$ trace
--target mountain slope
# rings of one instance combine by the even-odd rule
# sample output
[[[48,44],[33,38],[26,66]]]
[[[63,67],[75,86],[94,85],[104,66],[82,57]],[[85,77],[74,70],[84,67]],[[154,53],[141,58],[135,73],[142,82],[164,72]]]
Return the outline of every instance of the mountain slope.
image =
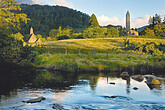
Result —
[[[22,8],[21,13],[24,13],[28,15],[28,18],[32,19],[29,21],[27,25],[24,24],[20,27],[22,28],[21,31],[23,34],[28,34],[29,32],[29,28],[32,27],[34,28],[34,32],[38,34],[45,35],[45,36],[48,35],[49,31],[52,29],[56,29],[60,26],[62,26],[62,28],[64,28],[68,26],[74,28],[74,29],[78,29],[87,28],[89,24],[88,22],[90,17],[90,16],[86,14],[79,11],[74,10],[66,7],[59,6],[37,5],[26,5],[24,4],[19,6]]]

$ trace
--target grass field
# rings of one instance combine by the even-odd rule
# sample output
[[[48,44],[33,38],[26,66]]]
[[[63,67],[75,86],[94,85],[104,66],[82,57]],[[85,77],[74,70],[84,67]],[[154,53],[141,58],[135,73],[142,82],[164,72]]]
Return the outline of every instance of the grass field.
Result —
[[[146,71],[150,71],[150,68],[155,71],[154,67],[155,68],[158,68],[163,69],[165,66],[165,57],[161,56],[141,55],[140,55],[135,52],[131,51],[125,51],[121,49],[124,47],[124,42],[125,38],[108,38],[104,39],[73,39],[57,41],[48,42],[44,43],[49,50],[49,52],[38,56],[34,64],[41,67],[44,67],[55,70],[59,70],[71,72],[82,71],[117,71],[122,68],[125,68],[133,70],[135,68],[136,69],[142,68]],[[136,38],[128,38],[130,43],[139,44],[143,44],[153,42],[157,44],[165,44],[165,40],[163,39],[156,39]]]
[[[124,46],[124,41],[126,38],[97,38],[95,39],[73,39],[57,41],[53,41],[44,43],[46,45],[50,47],[61,48],[76,49],[80,48],[81,49],[94,49],[92,48],[104,50],[116,48],[120,49],[121,48]],[[156,39],[140,38],[127,38],[127,40],[129,40],[130,43],[139,44],[144,44],[148,42],[148,43],[153,42],[157,43],[155,44],[161,44],[159,43],[165,44],[165,39]]]

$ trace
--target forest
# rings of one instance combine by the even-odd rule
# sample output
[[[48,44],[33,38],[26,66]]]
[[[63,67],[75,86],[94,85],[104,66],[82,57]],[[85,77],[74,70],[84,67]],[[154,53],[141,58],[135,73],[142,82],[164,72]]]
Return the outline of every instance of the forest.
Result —
[[[21,28],[21,33],[25,35],[26,34],[28,34],[27,29],[28,31],[30,27],[33,27],[36,33],[36,34],[40,34],[43,36],[48,36],[50,30],[53,29],[58,29],[60,25],[61,26],[64,28],[67,27],[71,27],[75,30],[81,30],[86,28],[89,26],[88,23],[90,16],[86,14],[76,10],[71,9],[66,7],[58,6],[53,6],[43,5],[45,6],[39,5],[28,5],[22,4],[21,6],[20,4],[21,11],[17,12],[18,13],[24,13],[28,16],[27,17],[31,19],[26,25],[22,23]]]

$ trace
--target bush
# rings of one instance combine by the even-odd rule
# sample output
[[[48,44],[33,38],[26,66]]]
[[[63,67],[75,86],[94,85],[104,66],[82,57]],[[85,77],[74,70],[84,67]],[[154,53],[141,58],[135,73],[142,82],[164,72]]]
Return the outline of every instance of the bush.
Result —
[[[16,40],[12,37],[9,36],[5,34],[0,33],[0,48],[1,46],[0,51],[0,62],[3,63],[20,63],[22,59],[21,58],[21,50],[23,47],[23,42],[18,40]]]
[[[69,39],[69,37],[65,35],[57,37],[57,40],[60,40]]]

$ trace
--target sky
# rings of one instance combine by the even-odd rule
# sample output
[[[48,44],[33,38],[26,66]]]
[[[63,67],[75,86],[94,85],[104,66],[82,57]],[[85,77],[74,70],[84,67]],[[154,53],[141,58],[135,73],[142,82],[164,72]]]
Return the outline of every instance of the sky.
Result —
[[[138,28],[144,26],[148,24],[148,20],[150,16],[152,16],[156,14],[158,14],[162,16],[163,19],[165,15],[165,0],[16,0],[20,3],[34,4],[47,5],[56,5],[68,7],[82,12],[87,14],[91,16],[93,14],[95,14],[97,18],[99,23],[101,26],[105,26],[109,24],[116,25],[122,25],[124,28],[125,26],[126,12],[129,11],[131,16],[131,28]]]

